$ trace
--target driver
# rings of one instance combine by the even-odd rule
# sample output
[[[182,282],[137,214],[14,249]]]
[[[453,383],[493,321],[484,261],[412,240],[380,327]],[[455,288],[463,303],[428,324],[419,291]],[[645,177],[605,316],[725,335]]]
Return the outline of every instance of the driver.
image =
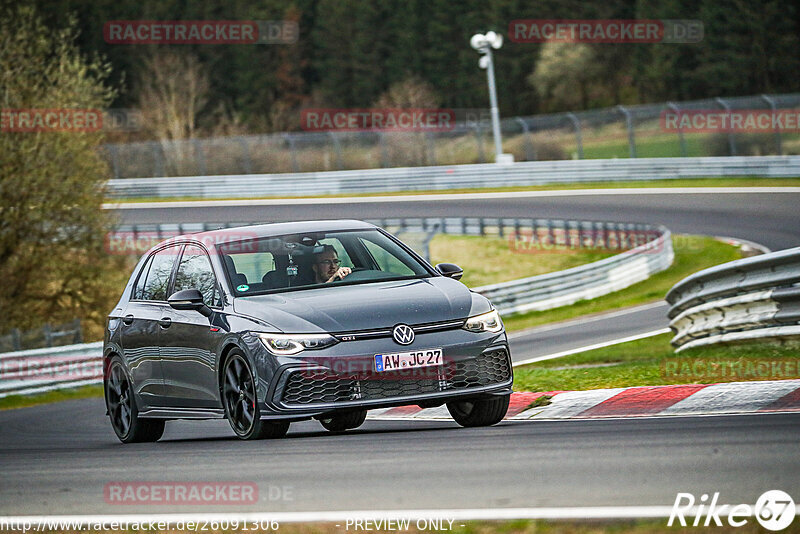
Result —
[[[323,250],[315,255],[312,266],[316,283],[329,283],[337,279],[342,279],[351,273],[350,267],[340,267],[341,262],[335,249],[332,245],[323,245]]]

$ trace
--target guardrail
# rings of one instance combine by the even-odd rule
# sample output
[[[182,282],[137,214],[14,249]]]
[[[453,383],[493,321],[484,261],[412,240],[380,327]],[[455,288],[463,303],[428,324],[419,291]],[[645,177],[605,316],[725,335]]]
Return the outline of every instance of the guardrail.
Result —
[[[674,257],[670,232],[662,226],[638,224],[540,219],[480,218],[420,218],[416,219],[382,219],[369,221],[396,233],[419,233],[425,236],[423,243],[427,244],[432,234],[439,233],[459,235],[494,236],[509,239],[509,246],[517,247],[522,252],[545,252],[553,248],[622,251],[612,257],[566,270],[472,289],[489,298],[501,314],[548,309],[599,296],[630,286],[669,266]],[[0,354],[0,396],[27,394],[99,382],[103,379],[100,361],[102,342]],[[128,237],[146,236],[143,252],[158,241],[186,233],[240,225],[203,223],[199,224],[136,226],[122,227],[117,231]],[[112,234],[108,243],[114,243]]]
[[[213,198],[231,197],[244,198],[270,196],[298,196],[428,190],[446,190],[460,188],[489,188],[600,181],[648,181],[710,177],[754,176],[759,177],[800,177],[800,156],[747,156],[743,157],[710,157],[574,160],[523,162],[508,165],[480,164],[298,173],[258,174],[149,178],[114,179],[107,182],[107,193],[110,198],[159,198],[182,197]]]
[[[671,342],[678,352],[690,348],[719,343],[732,343],[757,339],[779,340],[800,339],[800,247],[734,261],[707,269],[694,274],[681,281],[668,292],[666,299],[671,306],[669,313],[670,325],[675,335]]]
[[[73,387],[102,382],[102,341],[75,345],[10,352],[0,354],[0,398],[10,395],[18,395],[38,393],[64,388]]]

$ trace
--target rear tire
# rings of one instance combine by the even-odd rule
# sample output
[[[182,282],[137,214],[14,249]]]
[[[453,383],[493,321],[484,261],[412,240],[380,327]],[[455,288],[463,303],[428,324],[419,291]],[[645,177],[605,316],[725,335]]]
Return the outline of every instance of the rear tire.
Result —
[[[359,410],[361,411],[356,411],[339,414],[328,417],[322,418],[319,420],[323,427],[329,431],[334,432],[341,432],[359,427],[363,424],[366,418],[367,412],[366,410]]]
[[[154,442],[162,437],[165,427],[165,421],[160,419],[139,418],[134,392],[123,363],[119,356],[114,356],[110,361],[107,374],[104,381],[104,393],[107,409],[114,432],[122,443]]]
[[[243,353],[238,350],[232,350],[225,362],[223,375],[222,400],[226,416],[236,436],[243,440],[272,439],[283,437],[288,431],[290,423],[282,421],[265,421],[260,419],[260,409],[255,388],[255,380],[249,364]]]
[[[455,421],[463,427],[470,427],[491,426],[501,421],[505,416],[507,412],[510,400],[510,395],[506,395],[487,399],[460,401],[446,403],[448,410]]]

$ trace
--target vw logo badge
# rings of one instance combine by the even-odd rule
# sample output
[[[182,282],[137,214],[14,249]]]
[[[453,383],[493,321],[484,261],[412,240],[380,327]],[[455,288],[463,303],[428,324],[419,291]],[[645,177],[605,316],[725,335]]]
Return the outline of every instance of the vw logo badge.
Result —
[[[415,334],[413,330],[410,326],[403,324],[398,324],[393,328],[392,335],[395,342],[401,345],[408,345],[412,343],[415,338]]]

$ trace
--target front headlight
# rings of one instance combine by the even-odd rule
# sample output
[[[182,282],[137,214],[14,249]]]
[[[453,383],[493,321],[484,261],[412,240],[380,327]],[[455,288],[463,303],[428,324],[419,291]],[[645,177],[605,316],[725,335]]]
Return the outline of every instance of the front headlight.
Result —
[[[285,334],[255,333],[257,335],[268,350],[275,355],[291,355],[296,354],[305,350],[315,350],[325,348],[338,342],[333,336],[326,334]]]
[[[471,332],[498,332],[502,330],[503,324],[497,311],[493,310],[489,312],[468,318],[463,328]]]

